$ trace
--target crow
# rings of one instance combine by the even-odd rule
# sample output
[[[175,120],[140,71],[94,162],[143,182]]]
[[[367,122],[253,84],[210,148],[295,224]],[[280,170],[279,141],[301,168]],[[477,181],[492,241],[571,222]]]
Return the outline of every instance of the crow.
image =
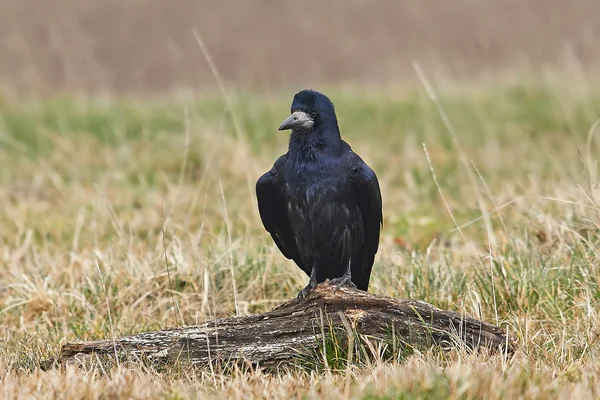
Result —
[[[272,168],[258,179],[256,186],[259,213],[263,224],[284,256],[294,261],[310,278],[308,285],[297,296],[302,299],[319,283],[329,279],[331,284],[339,287],[346,285],[367,291],[375,255],[378,251],[380,232],[382,225],[382,199],[376,174],[351,148],[341,137],[333,103],[326,95],[309,89],[295,93],[291,107],[291,115],[280,125],[279,130],[291,130],[288,152],[277,159]]]

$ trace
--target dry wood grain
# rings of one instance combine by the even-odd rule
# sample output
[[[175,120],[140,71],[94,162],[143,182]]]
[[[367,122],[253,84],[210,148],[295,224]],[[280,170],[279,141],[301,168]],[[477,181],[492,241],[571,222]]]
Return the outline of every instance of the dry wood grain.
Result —
[[[513,341],[499,327],[450,311],[441,310],[421,301],[395,299],[346,288],[336,290],[328,284],[321,284],[304,300],[290,300],[265,313],[255,315],[212,320],[199,325],[148,332],[121,338],[86,342],[68,343],[63,346],[58,361],[79,360],[89,354],[113,356],[135,361],[143,358],[163,362],[186,361],[197,365],[217,361],[244,361],[262,365],[291,361],[295,356],[304,355],[318,348],[323,339],[322,335],[339,328],[376,340],[390,338],[391,331],[400,343],[407,345],[454,347],[472,349],[484,347],[493,351],[513,351]]]

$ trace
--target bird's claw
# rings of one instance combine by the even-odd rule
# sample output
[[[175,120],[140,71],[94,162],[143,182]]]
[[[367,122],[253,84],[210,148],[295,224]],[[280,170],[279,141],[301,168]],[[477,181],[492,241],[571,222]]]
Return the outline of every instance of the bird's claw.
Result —
[[[301,300],[305,300],[310,292],[311,291],[316,287],[316,284],[309,283],[309,284],[298,293],[297,298],[297,299]]]
[[[352,282],[351,277],[352,276],[346,275],[343,276],[338,278],[331,279],[329,282],[330,285],[333,286],[333,291],[334,293],[341,288],[345,286],[346,287],[353,289],[357,289],[357,286]]]

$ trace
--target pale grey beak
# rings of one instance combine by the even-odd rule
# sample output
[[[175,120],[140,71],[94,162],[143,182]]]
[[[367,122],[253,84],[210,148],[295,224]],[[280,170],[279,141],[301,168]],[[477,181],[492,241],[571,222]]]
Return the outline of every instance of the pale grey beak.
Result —
[[[314,121],[309,115],[302,111],[295,111],[285,120],[282,123],[278,129],[280,131],[289,129],[296,130],[306,130],[310,129],[314,125]]]

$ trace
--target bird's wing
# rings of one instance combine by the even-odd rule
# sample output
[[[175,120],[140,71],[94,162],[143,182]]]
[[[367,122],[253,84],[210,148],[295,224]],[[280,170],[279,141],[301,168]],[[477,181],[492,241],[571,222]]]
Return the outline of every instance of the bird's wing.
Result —
[[[380,231],[383,224],[382,203],[382,199],[379,185],[377,177],[373,170],[355,153],[350,152],[350,173],[349,175],[352,186],[354,198],[361,212],[364,226],[364,246],[358,254],[358,260],[362,274],[361,278],[357,277],[356,285],[363,290],[367,290],[372,266],[379,246]],[[355,275],[353,270],[353,282]]]
[[[265,228],[271,235],[278,248],[286,258],[294,260],[300,268],[310,275],[310,269],[307,269],[303,264],[297,248],[296,241],[291,229],[287,213],[287,208],[286,203],[282,194],[282,185],[276,178],[279,172],[277,167],[282,164],[283,155],[276,162],[272,169],[260,177],[256,184],[256,192],[260,217]]]

